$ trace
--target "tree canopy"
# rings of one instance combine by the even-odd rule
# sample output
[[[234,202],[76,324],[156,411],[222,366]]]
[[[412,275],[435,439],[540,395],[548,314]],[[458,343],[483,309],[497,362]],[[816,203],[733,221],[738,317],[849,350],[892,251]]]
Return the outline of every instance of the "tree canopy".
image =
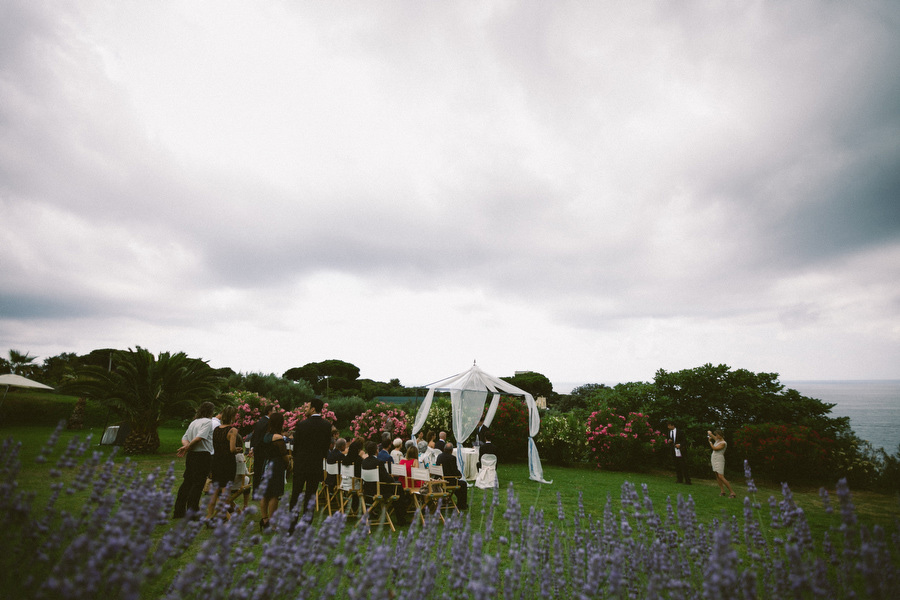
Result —
[[[511,377],[501,377],[501,379],[531,394],[535,397],[544,397],[549,399],[554,395],[553,391],[552,384],[548,378],[542,374],[532,371],[519,373]]]
[[[284,378],[296,381],[303,380],[310,384],[315,393],[319,395],[335,392],[354,392],[360,390],[361,385],[359,381],[360,369],[351,363],[335,359],[325,360],[326,361],[308,363],[302,366],[289,369],[283,374]]]
[[[138,347],[134,350],[113,351],[111,367],[88,365],[78,369],[76,380],[65,386],[65,391],[87,396],[113,408],[123,415],[130,426],[130,432],[124,446],[125,452],[140,453],[155,452],[159,445],[158,426],[166,418],[187,416],[200,402],[216,400],[221,382],[216,372],[203,360],[188,357],[185,353],[160,353],[158,358],[144,348]]]

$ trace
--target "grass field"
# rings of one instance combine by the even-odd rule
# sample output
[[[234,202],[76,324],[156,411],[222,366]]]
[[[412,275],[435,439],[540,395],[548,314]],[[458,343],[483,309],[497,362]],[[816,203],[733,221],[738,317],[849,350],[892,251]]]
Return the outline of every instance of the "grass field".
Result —
[[[300,533],[285,538],[285,520],[274,534],[257,534],[252,512],[214,529],[169,518],[184,464],[173,452],[180,445],[181,429],[161,428],[161,453],[148,456],[114,456],[119,486],[101,496],[78,484],[78,471],[97,477],[102,469],[56,468],[65,448],[93,435],[85,460],[95,453],[100,463],[116,450],[98,445],[101,429],[62,433],[51,452],[44,449],[52,427],[15,425],[0,427],[0,439],[16,441],[21,468],[13,481],[0,481],[0,495],[7,498],[0,511],[8,551],[0,554],[0,589],[11,597],[28,597],[35,586],[58,586],[33,597],[62,598],[200,599],[257,597],[442,598],[568,598],[589,587],[593,592],[581,597],[658,598],[709,597],[707,575],[720,562],[727,566],[716,577],[726,582],[755,577],[756,589],[741,595],[723,583],[711,597],[779,597],[795,581],[804,581],[809,593],[795,593],[794,598],[842,597],[885,598],[885,591],[900,583],[900,554],[879,541],[876,554],[865,549],[867,536],[847,527],[832,486],[828,486],[835,510],[827,512],[816,488],[794,488],[790,493],[809,525],[773,526],[769,515],[786,515],[781,486],[758,482],[747,521],[743,474],[730,474],[739,499],[722,498],[712,480],[696,478],[692,486],[677,485],[671,472],[623,473],[545,466],[544,475],[552,484],[530,481],[526,464],[499,464],[500,491],[469,489],[469,512],[443,526],[431,520],[425,527],[375,528],[370,536],[354,521],[326,520],[321,513]],[[879,526],[890,537],[900,531],[900,498],[872,492],[852,492],[860,532]],[[812,588],[816,570],[828,561],[825,587]],[[684,591],[671,596],[650,592],[656,585]],[[19,491],[30,495],[28,515],[21,510]],[[730,530],[731,540],[716,548],[719,532]],[[169,472],[175,487],[157,491]],[[843,554],[834,554],[827,539],[844,545]],[[747,533],[757,527],[761,537],[752,543]],[[867,570],[857,557],[874,556]],[[131,595],[122,592],[131,577],[134,581]],[[801,557],[785,571],[791,556]],[[790,555],[792,544],[802,551]]]
[[[623,483],[630,482],[639,488],[645,483],[650,498],[658,511],[663,510],[668,499],[675,503],[679,494],[692,497],[699,519],[707,521],[742,516],[746,487],[742,473],[726,473],[739,499],[722,498],[713,480],[695,477],[692,486],[677,485],[672,474],[666,472],[632,473],[600,471],[588,468],[566,468],[544,465],[544,476],[552,485],[538,483],[529,479],[527,464],[498,464],[498,473],[502,490],[512,483],[521,505],[556,514],[559,501],[568,515],[578,508],[580,498],[587,513],[597,515],[601,514],[608,497],[618,501]],[[23,466],[20,477],[20,486],[35,493],[38,503],[51,494],[46,484],[51,461],[39,466],[33,461],[52,432],[50,427],[34,426],[0,427],[0,438],[11,437],[22,444],[21,455]],[[858,515],[864,523],[890,528],[900,521],[900,495],[851,490]],[[130,460],[146,471],[174,467],[178,485],[185,462],[174,455],[183,432],[179,429],[160,428],[161,448],[157,455],[117,456],[116,461]],[[814,533],[820,533],[839,524],[839,515],[826,513],[817,488],[792,486],[791,491],[795,502],[804,510]],[[83,439],[88,435],[93,435],[94,451],[106,456],[114,451],[113,447],[96,445],[103,432],[98,428],[76,432],[64,431],[57,445],[57,454],[74,438]],[[757,481],[755,498],[767,510],[768,498],[782,499],[781,486]],[[470,488],[470,505],[479,507],[485,492],[474,487]],[[63,499],[75,509],[80,501],[77,495]],[[827,489],[832,497],[835,491],[834,482]],[[505,508],[506,496],[502,493],[501,504]]]

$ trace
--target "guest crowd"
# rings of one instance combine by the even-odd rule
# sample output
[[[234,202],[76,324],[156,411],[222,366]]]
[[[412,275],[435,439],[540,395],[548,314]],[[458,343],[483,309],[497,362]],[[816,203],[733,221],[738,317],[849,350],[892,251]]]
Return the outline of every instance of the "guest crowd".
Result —
[[[377,470],[379,483],[363,482],[360,492],[363,498],[375,497],[377,487],[381,487],[381,495],[395,498],[393,505],[394,523],[403,524],[411,512],[412,495],[420,484],[412,480],[412,468],[441,466],[444,480],[451,481],[456,509],[468,509],[468,491],[452,443],[448,441],[446,432],[419,432],[414,439],[396,438],[384,431],[374,440],[355,439],[348,441],[321,415],[323,403],[319,398],[311,401],[311,412],[295,428],[290,439],[285,437],[283,414],[268,405],[246,440],[242,439],[235,425],[236,409],[228,405],[216,415],[213,403],[202,403],[183,436],[177,455],[186,459],[183,484],[178,489],[173,514],[175,518],[201,515],[200,503],[206,491],[210,496],[206,509],[207,522],[211,524],[247,507],[251,496],[259,501],[261,531],[267,528],[285,493],[285,482],[290,477],[292,484],[288,508],[299,514],[315,508],[318,493],[333,495],[344,477],[361,479],[363,470]],[[489,430],[481,421],[476,429],[473,445],[479,448],[478,456],[493,453]],[[349,498],[349,508],[356,513],[361,502],[358,494]],[[405,476],[392,469],[392,465],[401,465]],[[328,474],[328,465],[336,466],[332,471],[341,475]],[[239,508],[234,501],[241,497],[244,503]],[[247,459],[252,459],[252,473],[247,466]],[[250,449],[245,458],[245,440]]]
[[[267,528],[285,493],[286,479],[292,480],[289,508],[298,515],[316,506],[319,495],[324,492],[330,510],[338,488],[352,478],[363,483],[347,499],[351,512],[358,512],[360,498],[390,497],[396,523],[403,524],[411,511],[412,496],[422,483],[412,479],[412,468],[441,466],[441,479],[451,480],[455,507],[464,511],[468,506],[468,488],[446,432],[418,432],[414,439],[402,439],[384,431],[371,440],[341,438],[337,429],[322,417],[323,400],[313,399],[308,416],[296,426],[290,439],[285,437],[283,414],[268,406],[248,437],[249,455],[244,455],[245,444],[234,424],[237,412],[235,407],[227,406],[217,415],[213,403],[202,403],[184,435],[177,456],[186,457],[184,479],[177,493],[173,515],[177,518],[200,514],[200,502],[205,491],[210,494],[206,512],[207,522],[212,523],[217,518],[228,519],[231,512],[247,507],[252,493],[259,502],[261,531]],[[669,444],[677,483],[691,485],[686,459],[687,449],[684,431],[675,421],[667,421]],[[737,497],[724,475],[724,455],[727,445],[721,430],[707,432],[711,454],[711,466],[722,496]],[[484,454],[494,454],[490,431],[482,419],[475,428],[473,445],[478,448],[478,467]],[[363,471],[377,471],[377,481],[363,481]],[[245,458],[252,458],[254,469],[249,471]],[[237,497],[243,497],[243,506],[239,508],[234,504]],[[228,498],[221,497],[228,489]]]

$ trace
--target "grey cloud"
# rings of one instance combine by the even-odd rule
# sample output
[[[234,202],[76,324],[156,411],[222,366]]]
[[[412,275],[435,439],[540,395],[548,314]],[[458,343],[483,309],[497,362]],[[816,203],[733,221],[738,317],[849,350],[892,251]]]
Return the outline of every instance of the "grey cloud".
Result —
[[[679,317],[725,319],[771,311],[788,326],[805,326],[821,314],[815,303],[772,298],[771,283],[896,241],[900,217],[898,43],[886,37],[899,12],[888,3],[881,28],[865,8],[792,4],[796,11],[764,5],[754,20],[741,9],[687,10],[669,14],[664,8],[620,7],[515,3],[502,6],[381,11],[366,7],[338,25],[320,7],[315,9],[321,46],[368,75],[358,85],[378,87],[348,127],[334,114],[307,115],[346,135],[317,152],[316,139],[294,141],[283,164],[297,163],[304,176],[275,183],[237,163],[229,170],[176,151],[153,139],[126,91],[106,75],[99,54],[66,33],[78,15],[58,15],[13,4],[16,35],[0,38],[4,96],[0,124],[0,208],[27,203],[69,212],[93,224],[103,250],[135,243],[143,252],[122,251],[106,265],[112,272],[170,260],[176,286],[199,296],[219,290],[284,292],[313,273],[334,271],[410,289],[436,289],[447,280],[481,288],[493,299],[541,307],[566,324],[593,329],[627,319]],[[27,318],[109,312],[187,323],[194,305],[167,312],[179,293],[134,305],[125,296],[94,306],[78,297],[92,297],[93,288],[60,291],[73,300],[38,301],[7,278],[14,287],[0,309]],[[355,126],[377,121],[368,136],[349,137]],[[180,264],[164,248],[174,244],[191,258]],[[34,248],[50,264],[63,249]]]

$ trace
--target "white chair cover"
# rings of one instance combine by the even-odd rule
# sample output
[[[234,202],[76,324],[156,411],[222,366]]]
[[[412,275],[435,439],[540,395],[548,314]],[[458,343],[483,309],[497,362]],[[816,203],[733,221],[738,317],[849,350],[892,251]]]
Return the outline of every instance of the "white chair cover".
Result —
[[[496,471],[497,457],[492,454],[486,454],[481,457],[481,467],[475,480],[475,486],[481,489],[491,489],[500,487]]]

